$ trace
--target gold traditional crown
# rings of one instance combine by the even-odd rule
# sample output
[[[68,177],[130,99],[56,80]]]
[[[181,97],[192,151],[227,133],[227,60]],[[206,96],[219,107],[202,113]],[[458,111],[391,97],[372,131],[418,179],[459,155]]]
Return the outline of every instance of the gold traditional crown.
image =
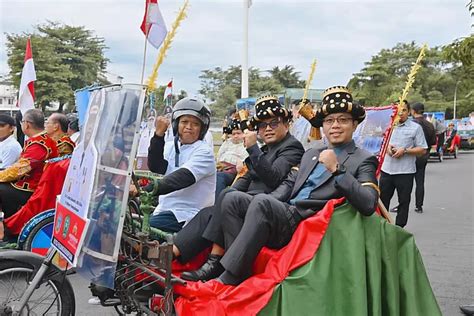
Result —
[[[346,93],[351,94],[350,90],[347,87],[343,86],[335,86],[333,87],[327,88],[323,93],[323,99],[330,94],[337,93]]]
[[[257,105],[257,104],[267,101],[277,101],[279,104],[279,100],[276,96],[272,95],[264,95],[266,96],[262,96],[257,99],[255,104]]]

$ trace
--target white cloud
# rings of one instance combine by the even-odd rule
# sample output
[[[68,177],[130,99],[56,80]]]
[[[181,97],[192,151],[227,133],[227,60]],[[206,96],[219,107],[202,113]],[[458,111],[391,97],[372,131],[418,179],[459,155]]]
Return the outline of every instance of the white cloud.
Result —
[[[318,66],[313,86],[322,88],[334,84],[346,84],[353,73],[358,72],[369,59],[381,49],[393,47],[396,43],[414,41],[432,46],[446,44],[456,38],[469,35],[471,22],[464,0],[426,1],[385,1],[381,0],[361,1],[322,1],[254,0],[250,9],[249,26],[249,65],[265,70],[275,66],[294,65],[305,79],[313,58],[317,58]],[[82,25],[105,38],[109,48],[105,53],[111,61],[108,71],[125,77],[125,82],[140,82],[144,39],[139,27],[143,14],[145,1],[117,0],[80,1],[76,0],[24,1],[0,0],[0,45],[0,73],[7,73],[4,33],[32,32],[32,25],[50,20],[75,25]],[[183,23],[159,73],[159,83],[163,84],[173,77],[176,89],[183,89],[194,93],[200,88],[199,75],[201,70],[219,66],[240,65],[242,57],[242,15],[243,1],[207,1],[193,0],[187,18]],[[161,10],[169,28],[182,2],[178,1],[160,1]],[[149,46],[146,73],[150,71],[158,52]]]

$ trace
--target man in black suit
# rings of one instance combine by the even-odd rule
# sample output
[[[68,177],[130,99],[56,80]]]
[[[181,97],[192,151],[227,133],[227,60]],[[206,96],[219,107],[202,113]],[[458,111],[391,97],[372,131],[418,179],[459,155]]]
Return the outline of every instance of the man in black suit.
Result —
[[[255,106],[256,114],[247,122],[254,131],[246,131],[244,137],[244,144],[249,154],[245,162],[248,172],[236,180],[232,187],[221,192],[214,206],[202,209],[174,238],[174,255],[182,262],[186,262],[208,247],[212,246],[212,251],[204,265],[197,270],[182,273],[181,278],[193,281],[201,280],[205,281],[217,277],[224,271],[219,262],[224,252],[224,240],[221,226],[222,220],[220,203],[224,196],[238,192],[250,198],[256,194],[272,192],[286,178],[292,167],[298,165],[304,152],[303,145],[289,133],[289,122],[292,114],[282,106],[277,98],[273,96],[264,96],[257,100]],[[257,133],[265,144],[261,149],[257,144]]]
[[[277,190],[270,195],[262,194],[250,198],[238,192],[223,197],[221,209],[225,211],[222,224],[226,252],[220,262],[226,271],[218,278],[221,283],[236,285],[250,276],[253,262],[263,246],[278,249],[284,247],[290,240],[299,223],[322,209],[328,200],[343,197],[364,215],[369,216],[375,211],[378,199],[378,190],[376,177],[377,159],[366,151],[356,146],[352,139],[352,135],[358,125],[365,117],[365,110],[360,105],[353,103],[351,93],[344,87],[338,86],[327,89],[323,95],[322,108],[318,110],[313,124],[317,127],[322,126],[329,145],[328,147],[309,149],[303,156],[299,171],[290,175]],[[275,196],[288,201],[287,203],[279,201]]]

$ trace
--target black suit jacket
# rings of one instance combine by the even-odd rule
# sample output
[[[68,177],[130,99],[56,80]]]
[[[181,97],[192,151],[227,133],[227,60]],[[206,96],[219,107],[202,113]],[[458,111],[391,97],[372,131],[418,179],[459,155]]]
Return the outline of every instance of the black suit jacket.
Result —
[[[378,164],[376,157],[363,149],[356,147],[353,140],[338,157],[338,163],[345,166],[346,170],[346,174],[338,180],[329,172],[316,187],[312,190],[308,199],[297,201],[295,205],[298,212],[303,219],[311,216],[316,212],[323,208],[328,200],[337,198],[346,197],[349,203],[365,215],[371,215],[375,210],[378,200],[378,192],[375,188],[377,184],[376,171]],[[283,182],[272,194],[277,199],[289,201],[296,196],[318,163],[320,153],[328,147],[322,147],[309,149],[304,155],[301,162],[299,170],[291,172]]]
[[[264,146],[259,150],[256,144],[248,150],[250,155],[245,162],[249,170],[246,174],[238,179],[232,187],[237,190],[245,192],[254,195],[261,193],[269,193],[279,186],[288,174],[291,168],[299,164],[304,153],[304,149],[301,143],[289,133],[288,133],[282,141],[275,145]]]

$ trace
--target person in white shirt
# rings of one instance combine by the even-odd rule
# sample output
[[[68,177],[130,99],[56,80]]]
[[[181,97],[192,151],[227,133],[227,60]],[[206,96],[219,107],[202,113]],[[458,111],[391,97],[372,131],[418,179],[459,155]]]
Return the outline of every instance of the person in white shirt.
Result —
[[[14,119],[10,116],[6,114],[0,114],[0,169],[4,169],[10,166],[18,160],[20,156],[22,149],[20,145],[13,135],[15,130],[15,123]]]
[[[399,109],[399,123],[393,131],[390,138],[386,156],[385,157],[381,169],[381,173],[379,182],[380,186],[380,198],[386,209],[389,210],[390,202],[396,189],[399,203],[397,208],[396,226],[405,227],[407,223],[414,177],[416,172],[416,157],[424,154],[428,148],[421,125],[408,119],[410,110],[410,106],[408,102],[404,101],[403,105]]]
[[[151,139],[148,157],[148,166],[151,171],[165,175],[158,185],[159,203],[150,221],[150,225],[166,232],[177,232],[202,209],[214,204],[214,196],[216,185],[216,166],[212,149],[203,140],[208,130],[210,122],[210,110],[202,101],[195,98],[188,97],[178,101],[174,107],[170,122],[167,117],[162,116],[156,117],[155,128],[155,134]],[[171,123],[174,136],[174,141],[165,142],[165,134]]]
[[[215,198],[217,198],[221,191],[232,184],[238,172],[242,169],[244,160],[248,157],[248,153],[244,145],[244,134],[241,128],[240,120],[234,118],[230,123],[228,127],[224,127],[224,133],[231,136],[225,140],[221,146],[217,154],[217,181]]]

